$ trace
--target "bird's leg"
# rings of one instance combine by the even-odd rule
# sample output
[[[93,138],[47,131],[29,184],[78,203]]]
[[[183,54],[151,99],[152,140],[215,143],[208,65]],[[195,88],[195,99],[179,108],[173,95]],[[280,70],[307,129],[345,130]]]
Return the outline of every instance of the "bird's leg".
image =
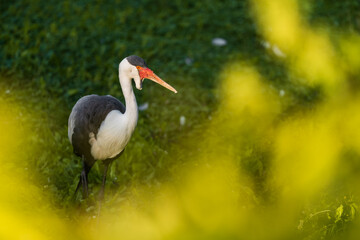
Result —
[[[88,183],[87,182],[87,177],[85,177],[85,182],[84,179],[84,175],[86,175],[84,164],[84,156],[83,159],[83,169],[79,178],[79,180],[75,191],[73,197],[74,201],[76,199],[76,195],[80,187],[81,184],[83,187],[83,197],[84,195],[84,182]]]
[[[83,160],[83,169],[81,173],[81,180],[83,187],[83,197],[86,198],[88,197],[88,174],[90,170],[94,163],[94,161],[92,161],[89,165],[89,163],[85,157],[84,154],[82,158]]]
[[[83,188],[83,197],[86,198],[88,197],[88,181],[87,174],[85,170],[84,169],[81,173],[81,176],[80,176]]]
[[[86,156],[82,156],[83,169],[80,176],[79,181],[74,194],[74,200],[76,197],[76,195],[80,187],[80,185],[82,185],[83,191],[83,198],[87,198],[88,196],[88,174],[93,165],[95,161],[94,160],[90,161],[86,161],[88,160],[84,157]]]
[[[75,200],[76,196],[77,193],[80,187],[81,184],[83,188],[83,193],[82,191],[83,197],[87,198],[88,196],[88,188],[87,184],[88,186],[87,179],[87,174],[85,170],[82,170],[76,189],[74,193],[73,199]]]
[[[102,185],[99,193],[99,197],[98,214],[98,218],[99,220],[101,210],[102,202],[104,198],[104,194],[106,179],[107,173],[109,166],[112,161],[113,160],[105,160],[104,163],[104,169]]]
[[[99,195],[99,200],[102,201],[104,197],[104,191],[105,187],[106,179],[108,168],[111,162],[112,161],[104,161],[104,168],[103,179],[102,184]]]
[[[81,184],[82,184],[82,179],[80,175],[79,181],[77,185],[76,189],[73,195],[73,200],[77,199],[76,198],[76,196]]]

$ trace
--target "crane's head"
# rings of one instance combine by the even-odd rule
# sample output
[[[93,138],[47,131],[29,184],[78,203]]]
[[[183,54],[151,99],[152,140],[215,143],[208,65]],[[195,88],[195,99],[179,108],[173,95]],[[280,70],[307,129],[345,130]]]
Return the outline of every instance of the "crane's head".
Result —
[[[148,67],[143,59],[135,55],[132,55],[127,57],[120,63],[120,67],[123,64],[126,70],[129,77],[134,79],[135,83],[137,89],[141,90],[144,79],[149,79],[176,93],[178,92],[175,89],[160,78],[149,68]]]

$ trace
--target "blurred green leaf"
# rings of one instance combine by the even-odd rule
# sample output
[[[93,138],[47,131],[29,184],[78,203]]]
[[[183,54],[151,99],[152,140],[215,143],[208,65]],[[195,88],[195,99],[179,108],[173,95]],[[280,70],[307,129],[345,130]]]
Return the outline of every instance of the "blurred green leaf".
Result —
[[[342,219],[342,215],[344,211],[343,205],[342,204],[336,209],[335,216],[335,222],[341,221]]]

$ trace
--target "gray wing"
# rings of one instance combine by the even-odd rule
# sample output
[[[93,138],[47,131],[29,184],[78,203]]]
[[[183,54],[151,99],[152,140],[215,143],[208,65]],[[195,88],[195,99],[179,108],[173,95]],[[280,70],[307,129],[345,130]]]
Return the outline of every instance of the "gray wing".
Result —
[[[89,133],[93,132],[96,137],[101,124],[105,119],[109,112],[114,110],[118,110],[122,113],[125,113],[125,106],[117,99],[109,95],[105,96],[91,95],[81,97],[78,101],[74,106],[68,120],[68,135],[69,139],[72,144],[74,149],[74,153],[78,155],[90,155]]]

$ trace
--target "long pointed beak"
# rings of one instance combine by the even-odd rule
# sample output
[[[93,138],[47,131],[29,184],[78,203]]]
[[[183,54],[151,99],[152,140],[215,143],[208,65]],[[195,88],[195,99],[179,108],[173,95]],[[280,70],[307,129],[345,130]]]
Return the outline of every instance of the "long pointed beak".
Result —
[[[170,85],[164,81],[159,77],[151,70],[148,68],[142,68],[140,71],[140,75],[142,78],[146,78],[151,80],[155,82],[172,91],[175,93],[177,93],[177,90],[175,89]]]
[[[177,93],[177,90],[175,89],[170,85],[157,76],[154,72],[153,75],[146,77],[149,79],[157,83],[170,90],[174,92],[175,93]]]

